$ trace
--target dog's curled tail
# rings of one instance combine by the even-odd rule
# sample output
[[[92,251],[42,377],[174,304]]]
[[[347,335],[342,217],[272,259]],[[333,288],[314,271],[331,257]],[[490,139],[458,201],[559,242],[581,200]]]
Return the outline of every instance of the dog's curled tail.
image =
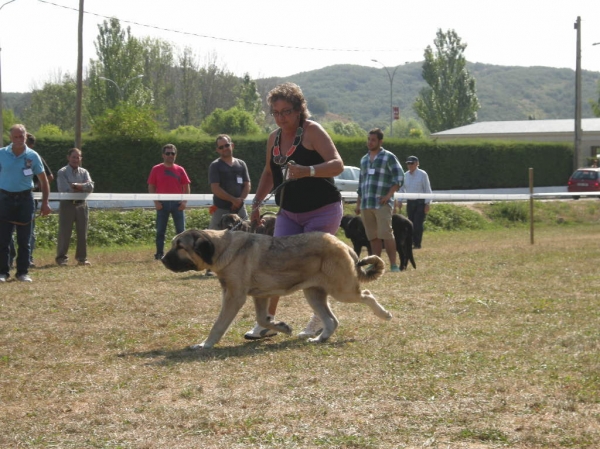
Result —
[[[360,282],[368,282],[373,281],[377,279],[382,276],[385,270],[385,265],[383,261],[379,256],[371,255],[359,260],[355,265],[358,276]],[[362,268],[366,266],[366,269]]]

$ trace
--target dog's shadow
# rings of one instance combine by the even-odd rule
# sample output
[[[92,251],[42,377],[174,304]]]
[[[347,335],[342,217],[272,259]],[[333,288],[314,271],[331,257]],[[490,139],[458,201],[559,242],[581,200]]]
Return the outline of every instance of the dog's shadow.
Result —
[[[283,341],[270,342],[269,339],[260,341],[248,341],[241,345],[224,347],[220,346],[215,347],[206,350],[202,349],[192,349],[189,347],[169,350],[161,349],[139,352],[126,352],[120,353],[116,356],[124,358],[135,357],[142,359],[148,359],[147,365],[170,365],[174,363],[188,363],[202,361],[223,360],[235,357],[256,357],[257,354],[263,353],[265,354],[284,350],[305,348],[310,345],[324,345],[330,347],[342,347],[356,340],[351,338],[322,343],[312,343],[303,338],[291,337]]]

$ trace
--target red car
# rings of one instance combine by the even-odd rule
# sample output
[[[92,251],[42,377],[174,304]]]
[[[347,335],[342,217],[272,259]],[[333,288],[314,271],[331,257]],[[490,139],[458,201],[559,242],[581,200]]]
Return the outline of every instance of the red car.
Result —
[[[568,192],[600,192],[600,168],[580,168],[573,173],[569,179],[568,184]],[[574,196],[575,200],[579,198],[579,196]]]

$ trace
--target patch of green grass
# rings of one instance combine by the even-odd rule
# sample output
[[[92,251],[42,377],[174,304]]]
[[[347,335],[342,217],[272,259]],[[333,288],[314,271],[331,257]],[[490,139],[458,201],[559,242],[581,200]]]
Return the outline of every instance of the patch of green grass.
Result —
[[[512,201],[510,202],[499,202],[490,204],[484,209],[489,219],[499,224],[506,226],[521,224],[528,222],[530,214],[529,211],[529,203],[522,201]]]
[[[490,224],[485,217],[476,211],[464,206],[441,203],[432,205],[423,228],[427,231],[448,231],[471,230],[480,230],[490,228]]]
[[[508,443],[509,441],[506,435],[502,431],[495,429],[486,428],[484,429],[473,430],[471,429],[463,429],[459,434],[460,439],[467,439],[476,440],[484,442],[493,442]]]

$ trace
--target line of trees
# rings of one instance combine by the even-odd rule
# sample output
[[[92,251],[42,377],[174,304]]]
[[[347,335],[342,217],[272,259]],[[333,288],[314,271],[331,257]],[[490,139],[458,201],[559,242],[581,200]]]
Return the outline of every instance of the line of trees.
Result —
[[[223,132],[235,135],[249,135],[265,132],[274,123],[267,121],[266,106],[261,99],[272,86],[259,85],[247,75],[241,78],[219,65],[216,54],[209,55],[202,65],[189,47],[180,52],[169,42],[153,38],[138,39],[131,34],[130,28],[123,29],[118,19],[112,18],[97,27],[99,32],[95,42],[96,58],[90,60],[84,84],[83,131],[94,135],[105,136],[151,137],[165,131],[194,136],[213,135]],[[422,75],[429,86],[421,91],[413,106],[425,126],[414,120],[399,122],[393,137],[422,137],[427,131],[434,132],[468,124],[476,120],[479,103],[476,96],[475,81],[466,70],[465,47],[456,32],[438,30],[434,52],[430,46],[426,47]],[[47,135],[73,133],[77,90],[75,77],[66,74],[32,92],[30,106],[24,110],[22,120],[30,129]],[[322,124],[333,134],[352,137],[367,135],[356,123],[338,120]],[[321,117],[327,112],[327,105],[314,98],[310,109]]]
[[[190,48],[186,48],[179,54],[174,46],[163,40],[151,38],[138,39],[131,34],[130,28],[123,29],[118,19],[112,18],[99,26],[99,33],[95,42],[96,58],[90,60],[87,76],[84,82],[84,110],[83,123],[84,131],[102,134],[110,131],[122,135],[153,135],[162,130],[174,130],[180,127],[198,127],[216,112],[221,120],[227,119],[236,125],[222,132],[253,134],[261,131],[265,121],[262,104],[255,82],[247,75],[241,79],[225,68],[219,66],[216,55],[210,55],[202,66]],[[23,119],[31,129],[43,129],[48,132],[54,129],[69,132],[74,132],[76,81],[72,75],[67,74],[55,82],[47,82],[41,89],[32,91],[30,106],[25,110]]]

